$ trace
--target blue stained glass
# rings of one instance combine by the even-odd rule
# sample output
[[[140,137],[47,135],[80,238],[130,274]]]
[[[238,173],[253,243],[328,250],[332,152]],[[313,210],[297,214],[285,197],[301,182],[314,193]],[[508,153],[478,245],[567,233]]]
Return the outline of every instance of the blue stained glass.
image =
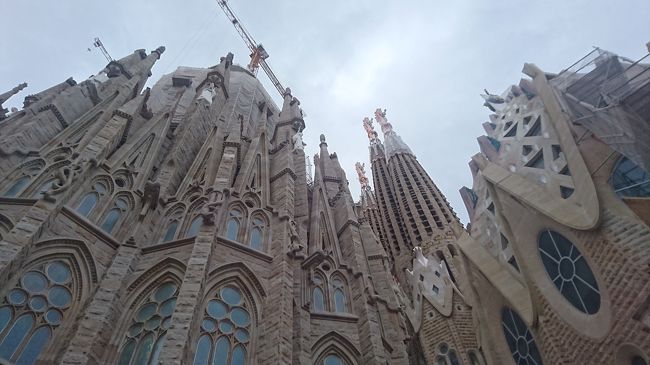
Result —
[[[109,212],[104,221],[101,227],[105,232],[110,233],[111,233],[115,225],[121,216],[122,212],[118,209],[114,208]]]
[[[23,176],[17,180],[2,196],[12,198],[17,196],[30,181],[31,178],[28,176]]]
[[[12,317],[12,310],[9,306],[4,306],[0,308],[0,333],[2,333],[6,327],[9,322],[11,321]]]
[[[200,215],[199,217],[197,217],[192,221],[190,226],[186,235],[186,237],[192,237],[197,236],[203,223],[203,219]]]
[[[97,194],[93,192],[85,195],[77,210],[78,213],[83,216],[88,216],[96,204],[98,200]]]
[[[93,185],[95,191],[96,191],[101,194],[105,193],[106,192],[106,188],[104,184],[98,182]]]
[[[159,312],[161,316],[166,317],[171,316],[175,308],[176,301],[176,297],[168,300],[162,304],[160,306]]]
[[[11,358],[15,351],[32,328],[34,320],[31,314],[22,314],[14,323],[11,329],[0,345],[0,358],[7,359]]]
[[[340,357],[339,357],[335,355],[329,355],[325,358],[324,363],[324,365],[343,365],[343,362]]]
[[[219,323],[219,328],[222,333],[226,334],[230,334],[232,333],[234,328],[233,327],[232,323],[228,320],[224,320]]]
[[[72,296],[70,292],[67,288],[60,286],[54,286],[49,290],[48,297],[51,304],[56,307],[61,308],[65,307],[71,302]]]
[[[22,305],[25,303],[27,298],[27,294],[21,289],[15,288],[10,291],[8,295],[8,299],[11,304],[18,305]]]
[[[128,204],[127,200],[124,199],[126,198],[118,198],[115,202],[116,207],[120,208],[122,210],[127,210],[129,205]]]
[[[235,336],[237,340],[243,343],[244,343],[248,342],[249,338],[249,335],[247,331],[243,329],[237,329],[236,333],[235,331]]]
[[[137,320],[142,322],[148,319],[155,313],[157,308],[157,304],[152,302],[144,305],[141,308],[138,312],[136,316]]]
[[[228,358],[230,346],[228,338],[222,335],[216,342],[216,347],[214,356],[213,361],[213,365],[228,365]]]
[[[32,197],[36,199],[39,199],[43,197],[45,192],[47,192],[51,188],[54,183],[54,179],[52,179],[42,184]]]
[[[163,241],[164,242],[170,241],[174,239],[176,231],[178,227],[178,221],[174,221],[169,224],[164,236]]]
[[[262,249],[262,232],[260,228],[256,227],[255,227],[251,230],[250,245],[253,249],[260,250]]]
[[[152,333],[149,333],[143,338],[139,344],[134,360],[133,365],[147,365],[153,347],[154,337]]]
[[[171,318],[169,317],[165,319],[164,319],[162,323],[161,322],[161,327],[164,329],[168,329],[170,326],[171,322]]]
[[[122,353],[120,357],[118,365],[129,365],[135,349],[136,341],[134,340],[129,340],[123,348]]]
[[[201,326],[204,331],[209,332],[214,332],[216,329],[216,325],[214,320],[207,318],[205,319],[204,319]]]
[[[148,330],[153,330],[157,328],[160,325],[161,321],[161,317],[157,316],[154,316],[145,322],[144,327]]]
[[[38,356],[51,336],[51,331],[47,326],[43,326],[36,330],[23,350],[20,356],[16,362],[16,365],[30,365],[35,363]]]
[[[70,269],[68,265],[60,261],[54,261],[48,265],[47,270],[47,274],[50,279],[54,282],[60,284],[64,284],[68,282],[71,277],[71,273]]]
[[[155,291],[154,295],[154,299],[159,302],[162,302],[172,297],[173,295],[176,291],[177,287],[174,283],[168,282],[163,284]]]
[[[135,323],[129,328],[128,333],[129,336],[134,337],[141,333],[143,328],[143,324],[141,323]]]
[[[166,340],[166,334],[163,334],[158,340],[155,345],[154,347],[153,354],[151,358],[150,363],[152,365],[158,365],[159,361],[159,357],[163,347]]]
[[[346,307],[345,300],[345,296],[342,290],[338,289],[336,289],[334,294],[335,300],[335,311],[338,312],[347,312]]]
[[[225,317],[227,313],[227,308],[223,302],[215,300],[212,300],[208,302],[208,304],[206,310],[209,315],[216,319],[220,319]]]
[[[314,310],[319,311],[324,311],[324,298],[322,290],[319,288],[315,288],[313,291],[313,298],[312,298]]]
[[[242,346],[237,345],[235,348],[232,355],[231,365],[245,365],[245,351]]]
[[[34,271],[30,271],[25,274],[22,279],[22,284],[23,288],[32,293],[36,293],[44,291],[48,285],[48,281],[46,277],[42,274],[38,272]]]
[[[241,296],[240,292],[236,289],[232,287],[225,287],[221,289],[220,293],[223,300],[228,304],[232,306],[240,304],[241,300]]]
[[[226,237],[231,240],[236,241],[238,237],[239,231],[239,222],[238,220],[234,218],[230,218],[228,221],[227,226],[227,230]]]
[[[204,335],[200,337],[198,342],[193,364],[196,365],[206,365],[208,364],[211,348],[211,341],[209,335]]]
[[[247,311],[242,308],[236,308],[232,310],[231,315],[231,319],[236,325],[240,327],[244,327],[248,325],[250,322],[250,317]]]
[[[41,295],[37,295],[32,297],[29,302],[29,305],[31,309],[37,312],[43,312],[46,310],[47,306],[47,301],[45,297]]]

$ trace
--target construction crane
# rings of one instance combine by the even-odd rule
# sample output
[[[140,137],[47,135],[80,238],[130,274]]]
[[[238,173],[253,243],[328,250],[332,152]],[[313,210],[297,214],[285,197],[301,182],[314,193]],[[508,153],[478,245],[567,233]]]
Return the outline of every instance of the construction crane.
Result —
[[[227,0],[217,0],[217,2],[242,38],[251,52],[251,60],[248,66],[249,71],[256,76],[260,65],[282,97],[285,95],[285,89],[275,75],[266,61],[269,55],[261,44],[257,43],[244,27],[241,22],[227,4]]]
[[[97,48],[99,48],[104,56],[107,60],[109,62],[115,61],[114,60],[110,55],[99,38],[97,36],[94,40],[93,45]]]

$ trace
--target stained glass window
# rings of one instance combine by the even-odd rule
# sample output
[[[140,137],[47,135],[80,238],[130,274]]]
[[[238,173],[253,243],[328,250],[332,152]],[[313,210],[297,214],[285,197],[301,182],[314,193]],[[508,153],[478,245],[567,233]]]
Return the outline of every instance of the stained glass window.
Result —
[[[344,292],[344,284],[342,280],[338,278],[334,278],[332,281],[332,285],[334,293],[334,307],[336,312],[347,312],[346,304],[346,300]]]
[[[118,364],[121,365],[137,365],[158,364],[158,358],[166,339],[166,331],[168,330],[175,307],[178,293],[178,286],[172,282],[165,282],[156,288],[138,308],[132,318],[122,346]]]
[[[125,197],[120,197],[116,199],[114,204],[114,208],[112,208],[106,216],[102,224],[101,228],[106,232],[111,233],[123,214],[128,210],[129,204]]]
[[[263,240],[264,221],[258,217],[253,217],[251,224],[249,244],[251,247],[257,250],[262,250]]]
[[[518,314],[508,308],[502,309],[502,327],[505,338],[516,365],[526,365],[530,364],[543,365],[542,360],[534,339],[530,330],[525,324]]]
[[[238,287],[227,285],[217,290],[214,297],[207,302],[201,326],[201,335],[198,341],[193,364],[198,365],[208,364],[231,365],[245,365],[247,361],[247,355],[250,351],[250,335],[253,324],[248,305]]]
[[[339,356],[335,355],[328,355],[325,359],[324,358],[323,365],[344,365],[344,363],[342,359]]]
[[[32,197],[36,199],[40,199],[43,198],[44,194],[51,188],[54,183],[55,179],[51,179],[42,184],[35,192],[33,196]]]
[[[29,176],[22,176],[2,195],[5,197],[12,198],[18,196],[19,193],[27,186],[31,179],[31,177]]]
[[[622,157],[617,164],[610,178],[612,184],[615,192],[622,197],[650,197],[650,173],[646,172],[633,162],[626,157]]]
[[[600,305],[600,291],[594,275],[583,256],[573,243],[559,233],[550,230],[546,230],[540,235],[539,242],[539,251],[544,266],[551,280],[564,297],[573,305],[578,309],[586,313],[591,314],[598,312]]]
[[[315,287],[313,291],[313,306],[314,310],[319,311],[325,311],[324,298],[324,296],[322,291],[319,287]]]
[[[63,261],[54,260],[31,269],[22,275],[16,286],[8,292],[0,309],[0,335],[0,358],[20,364],[34,364],[55,330],[62,323],[65,314],[71,305],[73,300],[72,284],[73,278],[70,266]]]
[[[242,214],[240,211],[234,209],[229,212],[229,218],[227,222],[226,233],[226,237],[231,240],[236,241],[238,240],[240,226]]]
[[[186,237],[192,237],[197,236],[199,232],[203,223],[203,219],[201,216],[197,216],[197,217],[193,219],[187,232]]]
[[[100,196],[106,195],[106,188],[104,184],[100,182],[96,182],[93,186],[93,191],[86,194],[81,201],[77,209],[78,213],[86,217],[91,213],[93,209],[96,205]]]
[[[176,231],[178,227],[178,221],[174,220],[175,221],[170,222],[163,238],[163,242],[165,242],[173,240],[175,236]]]

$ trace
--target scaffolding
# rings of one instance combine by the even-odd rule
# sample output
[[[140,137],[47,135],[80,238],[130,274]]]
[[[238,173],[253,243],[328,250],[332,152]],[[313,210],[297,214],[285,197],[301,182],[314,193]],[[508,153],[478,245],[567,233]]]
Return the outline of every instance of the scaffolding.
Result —
[[[650,60],[650,53],[635,61],[617,55],[599,48],[596,48],[557,75],[551,76],[550,82],[563,96],[567,107],[572,115],[572,122],[583,126],[608,145],[637,164],[646,171],[650,171],[650,98],[650,64],[646,63]]]

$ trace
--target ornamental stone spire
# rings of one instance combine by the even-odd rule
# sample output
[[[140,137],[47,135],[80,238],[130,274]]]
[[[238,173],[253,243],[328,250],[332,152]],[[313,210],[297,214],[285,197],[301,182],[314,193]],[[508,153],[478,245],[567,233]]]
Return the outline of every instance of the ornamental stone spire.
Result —
[[[409,147],[393,129],[392,124],[388,122],[385,109],[377,108],[375,112],[375,119],[380,126],[384,135],[384,142],[386,158],[388,161],[393,156],[400,153],[413,154]]]

